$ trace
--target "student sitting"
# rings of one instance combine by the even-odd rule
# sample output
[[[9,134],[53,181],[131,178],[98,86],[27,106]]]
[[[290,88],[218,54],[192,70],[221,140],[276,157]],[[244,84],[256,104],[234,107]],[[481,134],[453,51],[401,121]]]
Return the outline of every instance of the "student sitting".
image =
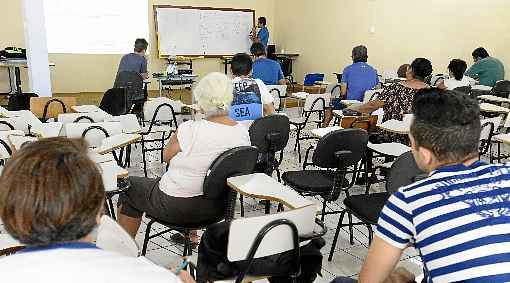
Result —
[[[433,70],[431,62],[424,58],[416,58],[407,70],[407,79],[408,80],[392,84],[389,86],[385,87],[381,94],[374,100],[358,106],[351,107],[352,109],[362,113],[370,113],[380,108],[383,108],[384,114],[382,121],[383,122],[393,119],[403,121],[403,115],[411,113],[412,102],[417,91],[424,88],[429,88],[429,86],[424,82],[425,78],[431,74]],[[408,138],[404,135],[384,133],[385,142],[398,142],[408,144]]]
[[[479,84],[492,87],[500,80],[504,80],[505,75],[505,71],[504,66],[500,60],[496,58],[490,56],[488,52],[484,48],[480,47],[473,51],[472,56],[475,63],[466,71],[465,75],[478,80]]]
[[[365,92],[375,87],[379,84],[379,79],[376,70],[366,62],[368,59],[367,48],[361,45],[353,48],[351,57],[353,61],[353,64],[348,66],[343,70],[341,84],[341,97],[336,100],[332,100],[332,105],[333,107],[326,110],[323,127],[327,127],[332,119],[332,110],[341,110],[342,106],[340,100],[342,99],[363,101]]]
[[[410,136],[413,154],[419,167],[430,174],[427,178],[400,189],[391,197],[379,216],[377,231],[359,277],[359,282],[383,282],[388,276],[398,262],[404,249],[411,245],[417,249],[420,255],[428,282],[510,282],[510,254],[508,250],[510,243],[509,231],[510,227],[509,191],[510,183],[510,164],[487,164],[479,160],[478,148],[481,129],[480,120],[480,110],[478,102],[465,95],[449,91],[441,92],[435,89],[419,92],[413,104],[414,120],[412,124]]]
[[[273,114],[275,111],[273,104],[274,100],[273,96],[270,94],[265,84],[259,79],[255,79],[251,78],[253,62],[250,56],[244,53],[234,55],[231,61],[231,70],[234,77],[233,81],[234,87],[232,104],[230,108],[230,118],[243,124],[249,128],[249,127],[253,121],[262,117]]]
[[[136,39],[134,47],[134,52],[123,56],[119,64],[118,73],[125,71],[139,73],[143,79],[148,79],[147,62],[145,55],[146,51],[148,47],[148,43],[144,38]]]
[[[169,164],[168,171],[159,179],[136,177],[130,177],[131,186],[120,198],[119,216],[118,221],[134,239],[139,228],[143,214],[147,213],[165,222],[191,226],[213,217],[212,212],[218,213],[218,201],[204,198],[202,185],[208,169],[212,163],[219,155],[227,150],[240,146],[250,145],[250,139],[246,127],[229,118],[229,106],[232,102],[233,90],[232,82],[226,75],[219,73],[211,73],[202,79],[195,88],[193,95],[198,105],[206,117],[198,121],[191,120],[181,124],[164,150],[163,160]],[[198,238],[195,234],[192,238],[193,243],[198,244]]]
[[[467,66],[466,62],[460,59],[454,59],[448,64],[449,76],[450,78],[444,80],[438,84],[438,88],[443,89],[453,90],[459,87],[468,86],[475,80],[467,76],[464,76]]]
[[[88,147],[83,140],[71,140],[59,137],[27,144],[8,161],[0,178],[1,187],[0,194],[0,217],[8,233],[27,247],[17,253],[0,259],[0,271],[2,282],[75,282],[79,283],[98,282],[139,282],[141,277],[148,282],[181,282],[171,271],[160,267],[147,261],[129,257],[99,249],[94,243],[93,232],[99,222],[105,200],[105,191],[100,173],[96,165],[87,156]],[[179,277],[185,282],[193,282],[188,273],[182,272]]]
[[[263,81],[267,85],[285,85],[286,83],[281,66],[278,62],[266,58],[266,49],[262,43],[253,43],[250,49],[251,53],[255,58],[253,65],[253,72],[252,77],[255,79],[259,79]]]

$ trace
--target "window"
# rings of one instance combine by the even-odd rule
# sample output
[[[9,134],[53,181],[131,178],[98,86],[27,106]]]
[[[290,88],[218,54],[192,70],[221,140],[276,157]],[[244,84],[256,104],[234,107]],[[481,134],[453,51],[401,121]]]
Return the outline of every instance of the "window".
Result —
[[[148,12],[148,0],[45,0],[45,14],[48,48],[49,53],[99,54],[122,54],[132,52],[135,38],[148,38],[149,33]]]

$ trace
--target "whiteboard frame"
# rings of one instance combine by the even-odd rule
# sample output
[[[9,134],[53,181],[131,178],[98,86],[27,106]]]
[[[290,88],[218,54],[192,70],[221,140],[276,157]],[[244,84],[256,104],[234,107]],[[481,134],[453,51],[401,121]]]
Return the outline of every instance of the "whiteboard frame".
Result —
[[[255,13],[256,11],[252,9],[223,8],[207,7],[187,6],[165,5],[153,5],[153,9],[155,28],[157,45],[158,51],[158,55],[160,59],[168,59],[170,55],[161,54],[159,46],[159,37],[157,17],[157,9],[163,8],[170,8],[198,10],[207,10],[226,11],[249,12],[251,12],[253,16],[253,27],[255,27],[255,23],[256,17]],[[175,55],[181,57],[187,57],[192,58],[196,57],[207,58],[221,58],[234,55],[234,54],[210,55],[198,55],[180,54]]]

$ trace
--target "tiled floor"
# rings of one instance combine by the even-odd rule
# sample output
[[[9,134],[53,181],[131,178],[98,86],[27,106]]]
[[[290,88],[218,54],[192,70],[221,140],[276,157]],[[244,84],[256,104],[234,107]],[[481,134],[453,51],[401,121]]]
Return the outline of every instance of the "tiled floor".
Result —
[[[334,256],[331,262],[327,262],[327,257],[330,250],[339,216],[337,215],[328,215],[325,221],[329,230],[325,237],[326,245],[322,250],[324,256],[323,265],[323,277],[316,280],[316,282],[329,282],[337,276],[349,276],[356,277],[360,270],[364,259],[368,251],[368,240],[366,228],[361,226],[355,228],[355,244],[351,246],[349,243],[349,234],[346,229],[342,230],[336,247]],[[168,236],[164,238],[157,238],[151,241],[147,255],[148,258],[157,263],[166,266],[178,261],[179,256],[182,252],[182,247],[171,242]],[[281,167],[282,172],[299,169],[301,166],[297,160],[297,153],[293,150],[293,146],[295,139],[295,134],[291,132],[291,136],[284,154],[284,160]],[[418,264],[419,260],[414,249],[410,248],[404,254],[401,261],[401,265],[406,267],[416,273],[420,273],[421,268]],[[245,204],[246,217],[264,214],[264,207],[258,204],[258,200],[246,199]],[[158,162],[151,162],[149,170],[149,175],[154,178],[162,175],[166,167]],[[139,160],[140,156],[135,155],[133,158],[135,165],[130,170],[130,175],[142,176],[143,172]],[[141,228],[136,240],[141,245],[144,237],[145,223]],[[342,208],[343,195],[331,207],[337,210]],[[352,190],[354,194],[364,192],[364,187],[355,186]],[[295,109],[287,111],[290,117],[296,117],[298,114]],[[371,190],[376,191],[381,190],[381,186],[373,185]],[[240,217],[240,213],[237,209],[237,217]],[[303,151],[308,147],[303,146]]]
[[[323,265],[323,278],[319,277],[316,282],[329,282],[337,276],[351,276],[356,277],[360,270],[368,249],[367,231],[365,227],[360,226],[355,229],[355,245],[350,246],[348,231],[342,230],[336,247],[336,251],[332,262],[328,262],[327,258],[331,245],[338,219],[338,215],[327,215],[325,222],[329,230],[325,236],[326,244],[322,251],[324,256]],[[180,253],[182,255],[182,247],[172,242],[168,236],[152,239],[148,248],[147,257],[156,263],[163,266],[173,266],[178,262]],[[289,170],[295,170],[301,167],[297,160],[297,153],[293,151],[293,147],[295,136],[291,132],[291,138],[285,151],[283,163],[281,167],[282,172]],[[414,250],[408,248],[402,258],[401,264],[416,273],[420,272],[419,260]],[[143,171],[139,146],[133,149],[132,166],[129,170],[131,176],[143,176]],[[148,159],[155,160],[149,163],[149,177],[158,177],[162,175],[165,169],[165,165],[160,163],[156,160],[158,157],[155,152]],[[257,200],[250,199],[246,199],[245,203],[246,217],[264,214],[263,206],[259,205]],[[146,221],[144,220],[136,240],[141,247],[143,241]],[[343,196],[332,205],[334,209],[340,209],[342,205]],[[353,194],[364,192],[364,187],[355,187],[351,190]],[[294,117],[299,114],[295,111],[289,111],[289,116]],[[381,186],[374,185],[371,190],[376,191],[381,190]],[[162,229],[162,227],[155,225],[154,229]],[[239,210],[236,217],[240,217]],[[303,146],[303,151],[308,147]],[[273,211],[277,210],[273,207]]]

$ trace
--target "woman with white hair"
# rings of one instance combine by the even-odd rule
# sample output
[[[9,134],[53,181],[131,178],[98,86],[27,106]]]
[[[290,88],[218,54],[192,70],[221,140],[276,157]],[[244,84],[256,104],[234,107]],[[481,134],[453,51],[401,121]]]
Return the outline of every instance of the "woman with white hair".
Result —
[[[229,107],[233,98],[233,86],[231,81],[226,75],[219,73],[211,73],[202,79],[195,88],[193,95],[205,118],[197,121],[192,120],[181,124],[176,132],[172,136],[164,151],[164,161],[169,164],[168,171],[159,179],[155,179],[139,177],[130,177],[131,187],[120,197],[118,223],[134,238],[139,228],[143,212],[169,223],[177,223],[183,225],[191,225],[199,223],[206,219],[210,219],[217,203],[200,197],[203,195],[202,185],[207,171],[214,160],[222,153],[232,148],[251,145],[247,128],[229,118]]]

